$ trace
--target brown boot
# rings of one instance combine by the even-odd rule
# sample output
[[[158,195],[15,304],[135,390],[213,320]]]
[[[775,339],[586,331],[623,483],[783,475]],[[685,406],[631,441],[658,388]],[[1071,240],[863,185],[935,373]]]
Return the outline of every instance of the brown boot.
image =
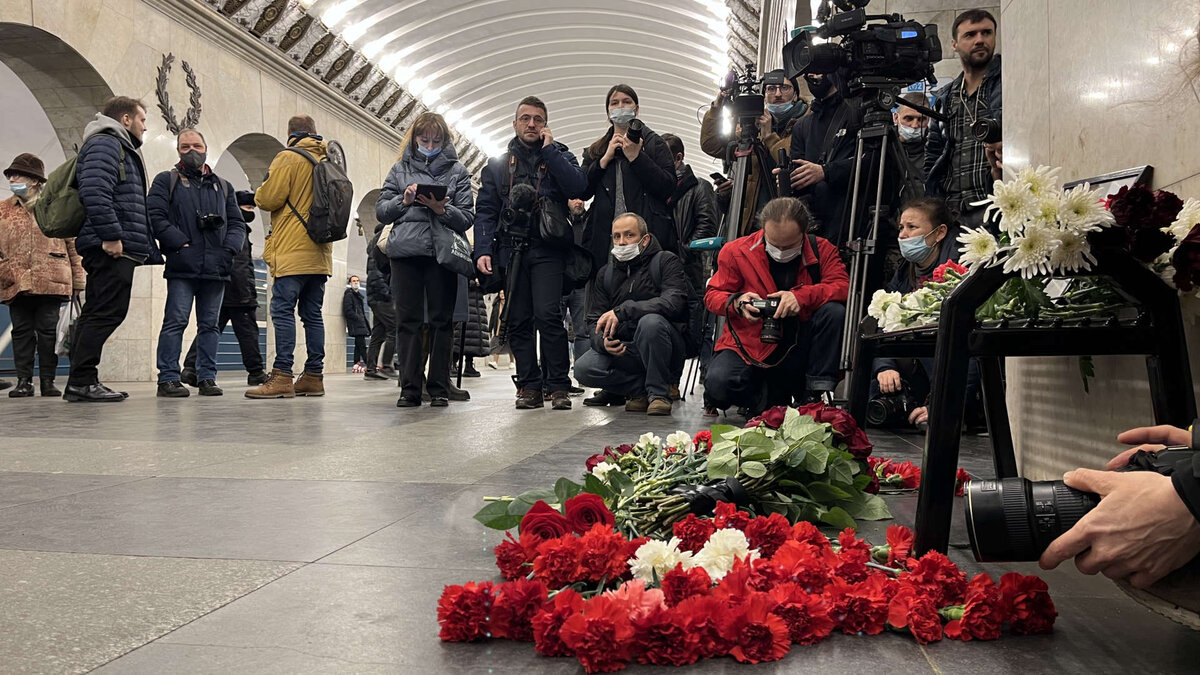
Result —
[[[272,369],[265,383],[257,387],[249,389],[244,393],[246,398],[256,399],[294,398],[296,394],[293,384],[293,376],[278,369]]]
[[[647,414],[651,416],[667,416],[672,414],[672,403],[668,398],[660,397],[656,397],[648,403]]]
[[[638,397],[632,397],[628,398],[625,404],[625,411],[635,413],[646,413],[649,407],[649,400],[647,396],[642,396]]]
[[[315,397],[324,396],[325,392],[323,385],[323,374],[317,373],[311,373],[306,371],[296,380],[295,387],[295,395]]]

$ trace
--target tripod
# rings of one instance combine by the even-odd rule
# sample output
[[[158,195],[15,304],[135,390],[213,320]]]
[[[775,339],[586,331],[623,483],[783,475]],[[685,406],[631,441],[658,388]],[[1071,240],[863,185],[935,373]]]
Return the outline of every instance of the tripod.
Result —
[[[505,289],[505,299],[500,313],[498,330],[496,338],[498,347],[506,345],[508,340],[509,320],[510,311],[522,269],[523,258],[530,245],[528,236],[518,236],[510,232],[506,238],[511,252],[508,264],[506,268]]]

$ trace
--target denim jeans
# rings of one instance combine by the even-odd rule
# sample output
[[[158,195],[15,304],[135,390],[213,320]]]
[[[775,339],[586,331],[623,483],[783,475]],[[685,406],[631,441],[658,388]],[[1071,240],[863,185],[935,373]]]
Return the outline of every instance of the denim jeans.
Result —
[[[319,274],[281,276],[274,280],[270,305],[271,318],[275,331],[276,354],[273,368],[292,375],[296,337],[295,314],[297,310],[304,325],[307,355],[303,371],[315,374],[322,373],[325,353],[322,308],[327,277]]]
[[[180,380],[179,360],[182,348],[182,335],[188,324],[194,300],[196,309],[197,323],[196,345],[197,349],[197,381],[215,380],[216,374],[215,362],[219,335],[218,322],[224,291],[224,281],[168,278],[164,318],[159,337],[157,353],[158,384]]]

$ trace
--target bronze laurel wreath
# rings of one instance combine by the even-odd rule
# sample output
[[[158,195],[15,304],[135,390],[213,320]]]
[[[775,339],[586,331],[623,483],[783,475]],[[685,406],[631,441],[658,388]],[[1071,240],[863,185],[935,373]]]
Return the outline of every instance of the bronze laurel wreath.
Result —
[[[173,134],[178,134],[182,129],[195,128],[198,124],[201,112],[201,94],[195,73],[187,61],[180,61],[186,76],[185,81],[190,91],[189,108],[186,112],[182,124],[177,121],[167,88],[168,78],[175,58],[173,54],[164,54],[162,64],[157,68],[156,89],[158,105],[168,129]]]

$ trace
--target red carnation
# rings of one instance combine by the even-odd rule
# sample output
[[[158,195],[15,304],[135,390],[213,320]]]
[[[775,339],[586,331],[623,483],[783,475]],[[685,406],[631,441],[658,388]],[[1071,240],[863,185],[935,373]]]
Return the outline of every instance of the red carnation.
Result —
[[[792,527],[787,518],[778,513],[773,513],[768,516],[762,516],[751,519],[744,530],[751,548],[757,548],[764,558],[771,558],[781,545],[789,539]]]
[[[958,274],[960,277],[968,273],[968,268],[950,260],[945,263],[935,268],[933,274],[933,281],[939,283],[945,282],[947,277],[947,271],[952,271]]]
[[[611,526],[598,522],[580,538],[580,566],[582,578],[595,582],[618,579],[628,571],[628,558],[625,554],[627,541],[624,536],[613,531]]]
[[[830,614],[838,623],[845,634],[862,634],[873,635],[881,633],[887,621],[890,601],[896,591],[895,582],[877,573],[869,575],[865,581],[851,584],[835,577],[825,592],[825,596],[831,607]]]
[[[864,580],[868,573],[866,563],[871,559],[870,548],[866,542],[856,538],[854,529],[846,528],[839,534],[838,541],[841,549],[838,553],[838,562],[833,570],[835,575],[850,583],[856,583]]]
[[[564,622],[583,608],[584,599],[574,589],[566,589],[557,593],[552,601],[533,616],[531,623],[536,652],[545,656],[572,656],[574,652],[562,642],[560,631]]]
[[[770,596],[776,603],[773,613],[781,618],[787,626],[791,643],[803,645],[813,645],[829,636],[835,626],[835,622],[829,615],[828,607],[821,595],[808,593],[799,585],[792,583],[781,583],[770,591]]]
[[[558,589],[578,581],[580,576],[580,541],[578,537],[568,535],[563,537],[547,540],[539,545],[533,567],[535,577],[544,581],[549,588]]]
[[[819,593],[823,591],[831,579],[832,566],[837,564],[838,558],[827,545],[824,549],[808,542],[789,541],[782,545],[771,560],[781,571],[784,578],[792,581],[808,592]]]
[[[489,582],[469,582],[464,585],[446,585],[438,604],[438,620],[441,627],[439,635],[441,640],[449,642],[467,642],[484,640],[489,634],[489,617],[493,601],[493,584]]]
[[[889,547],[889,552],[887,562],[888,566],[898,565],[905,566],[914,543],[914,534],[908,528],[894,523],[886,529],[886,540]]]
[[[727,502],[718,502],[715,507],[714,525],[716,530],[730,528],[740,530],[744,532],[750,520],[750,516],[748,513],[738,510],[735,504]]]
[[[572,531],[581,535],[589,530],[596,524],[603,524],[611,531],[615,525],[615,518],[599,495],[588,493],[581,493],[565,501],[564,506],[565,517],[569,523]]]
[[[740,662],[754,664],[782,659],[789,652],[791,640],[787,624],[778,616],[772,613],[776,603],[767,593],[753,593],[742,606],[726,613],[722,621],[722,633],[733,645],[729,653]]]
[[[493,549],[496,557],[496,564],[503,577],[507,580],[512,580],[526,576],[530,570],[525,550],[512,536],[511,533],[506,533],[507,538]]]
[[[587,673],[612,672],[625,668],[628,660],[628,652],[633,631],[623,605],[609,597],[601,595],[586,601],[580,611],[570,617],[563,623],[560,632],[563,643],[574,652]]]
[[[534,616],[545,607],[547,600],[547,590],[545,584],[537,580],[520,579],[499,585],[491,613],[491,632],[493,637],[528,642],[534,641],[534,634],[531,622]]]
[[[900,578],[902,584],[915,586],[920,595],[929,597],[938,608],[961,603],[966,590],[966,576],[945,555],[935,551],[929,551],[917,560],[909,559],[909,572]]]
[[[519,526],[520,533],[530,533],[545,539],[551,539],[559,537],[572,531],[570,524],[566,517],[550,506],[544,500],[538,500],[522,519]]]
[[[960,466],[957,470],[956,476],[955,495],[958,497],[963,497],[965,492],[966,483],[970,482],[972,479],[971,475],[962,468]]]
[[[785,578],[785,572],[778,565],[767,559],[759,559],[739,558],[734,561],[732,569],[722,578],[714,592],[718,596],[729,597],[733,603],[739,603],[752,591],[766,592],[780,581]]]
[[[1000,592],[1001,600],[1009,619],[1012,632],[1024,635],[1051,633],[1057,613],[1045,582],[1037,576],[1025,576],[1018,573],[1007,573],[1000,578]]]
[[[715,658],[727,655],[733,645],[721,632],[721,617],[729,611],[728,605],[711,595],[692,597],[684,600],[675,608],[678,616],[684,617],[689,632],[697,634],[699,641],[700,658]]]
[[[673,524],[673,534],[680,539],[680,551],[687,550],[697,554],[717,528],[715,521],[711,519],[700,519],[690,512],[685,518]]]
[[[937,609],[929,598],[918,595],[916,589],[906,585],[899,590],[889,603],[888,623],[896,629],[907,628],[919,644],[927,644],[941,640],[943,636],[941,618]]]
[[[961,610],[961,617],[952,620],[946,625],[944,631],[947,638],[964,640],[992,640],[1000,638],[1002,625],[1005,617],[999,591],[990,577],[986,574],[979,574],[969,582],[965,602]],[[955,613],[953,607],[950,611],[952,617]]]
[[[705,430],[697,433],[693,439],[693,443],[697,446],[698,449],[702,449],[706,454],[711,451],[712,441],[712,436],[711,431]]]
[[[920,487],[921,475],[921,469],[911,462],[905,462],[893,465],[893,475],[897,477],[893,480],[898,483],[900,488],[905,489],[916,489]]]
[[[634,630],[632,641],[632,650],[639,663],[669,666],[681,666],[695,663],[700,657],[700,635],[688,629],[685,621],[675,609],[657,608],[644,616],[631,622]]]
[[[687,598],[696,596],[707,595],[712,590],[712,580],[704,568],[697,566],[685,571],[680,562],[676,567],[664,575],[661,582],[666,604],[670,607],[674,607]]]
[[[830,543],[828,539],[813,523],[806,521],[800,521],[795,524],[792,529],[792,538],[797,541],[810,543],[820,548],[831,549]]]

